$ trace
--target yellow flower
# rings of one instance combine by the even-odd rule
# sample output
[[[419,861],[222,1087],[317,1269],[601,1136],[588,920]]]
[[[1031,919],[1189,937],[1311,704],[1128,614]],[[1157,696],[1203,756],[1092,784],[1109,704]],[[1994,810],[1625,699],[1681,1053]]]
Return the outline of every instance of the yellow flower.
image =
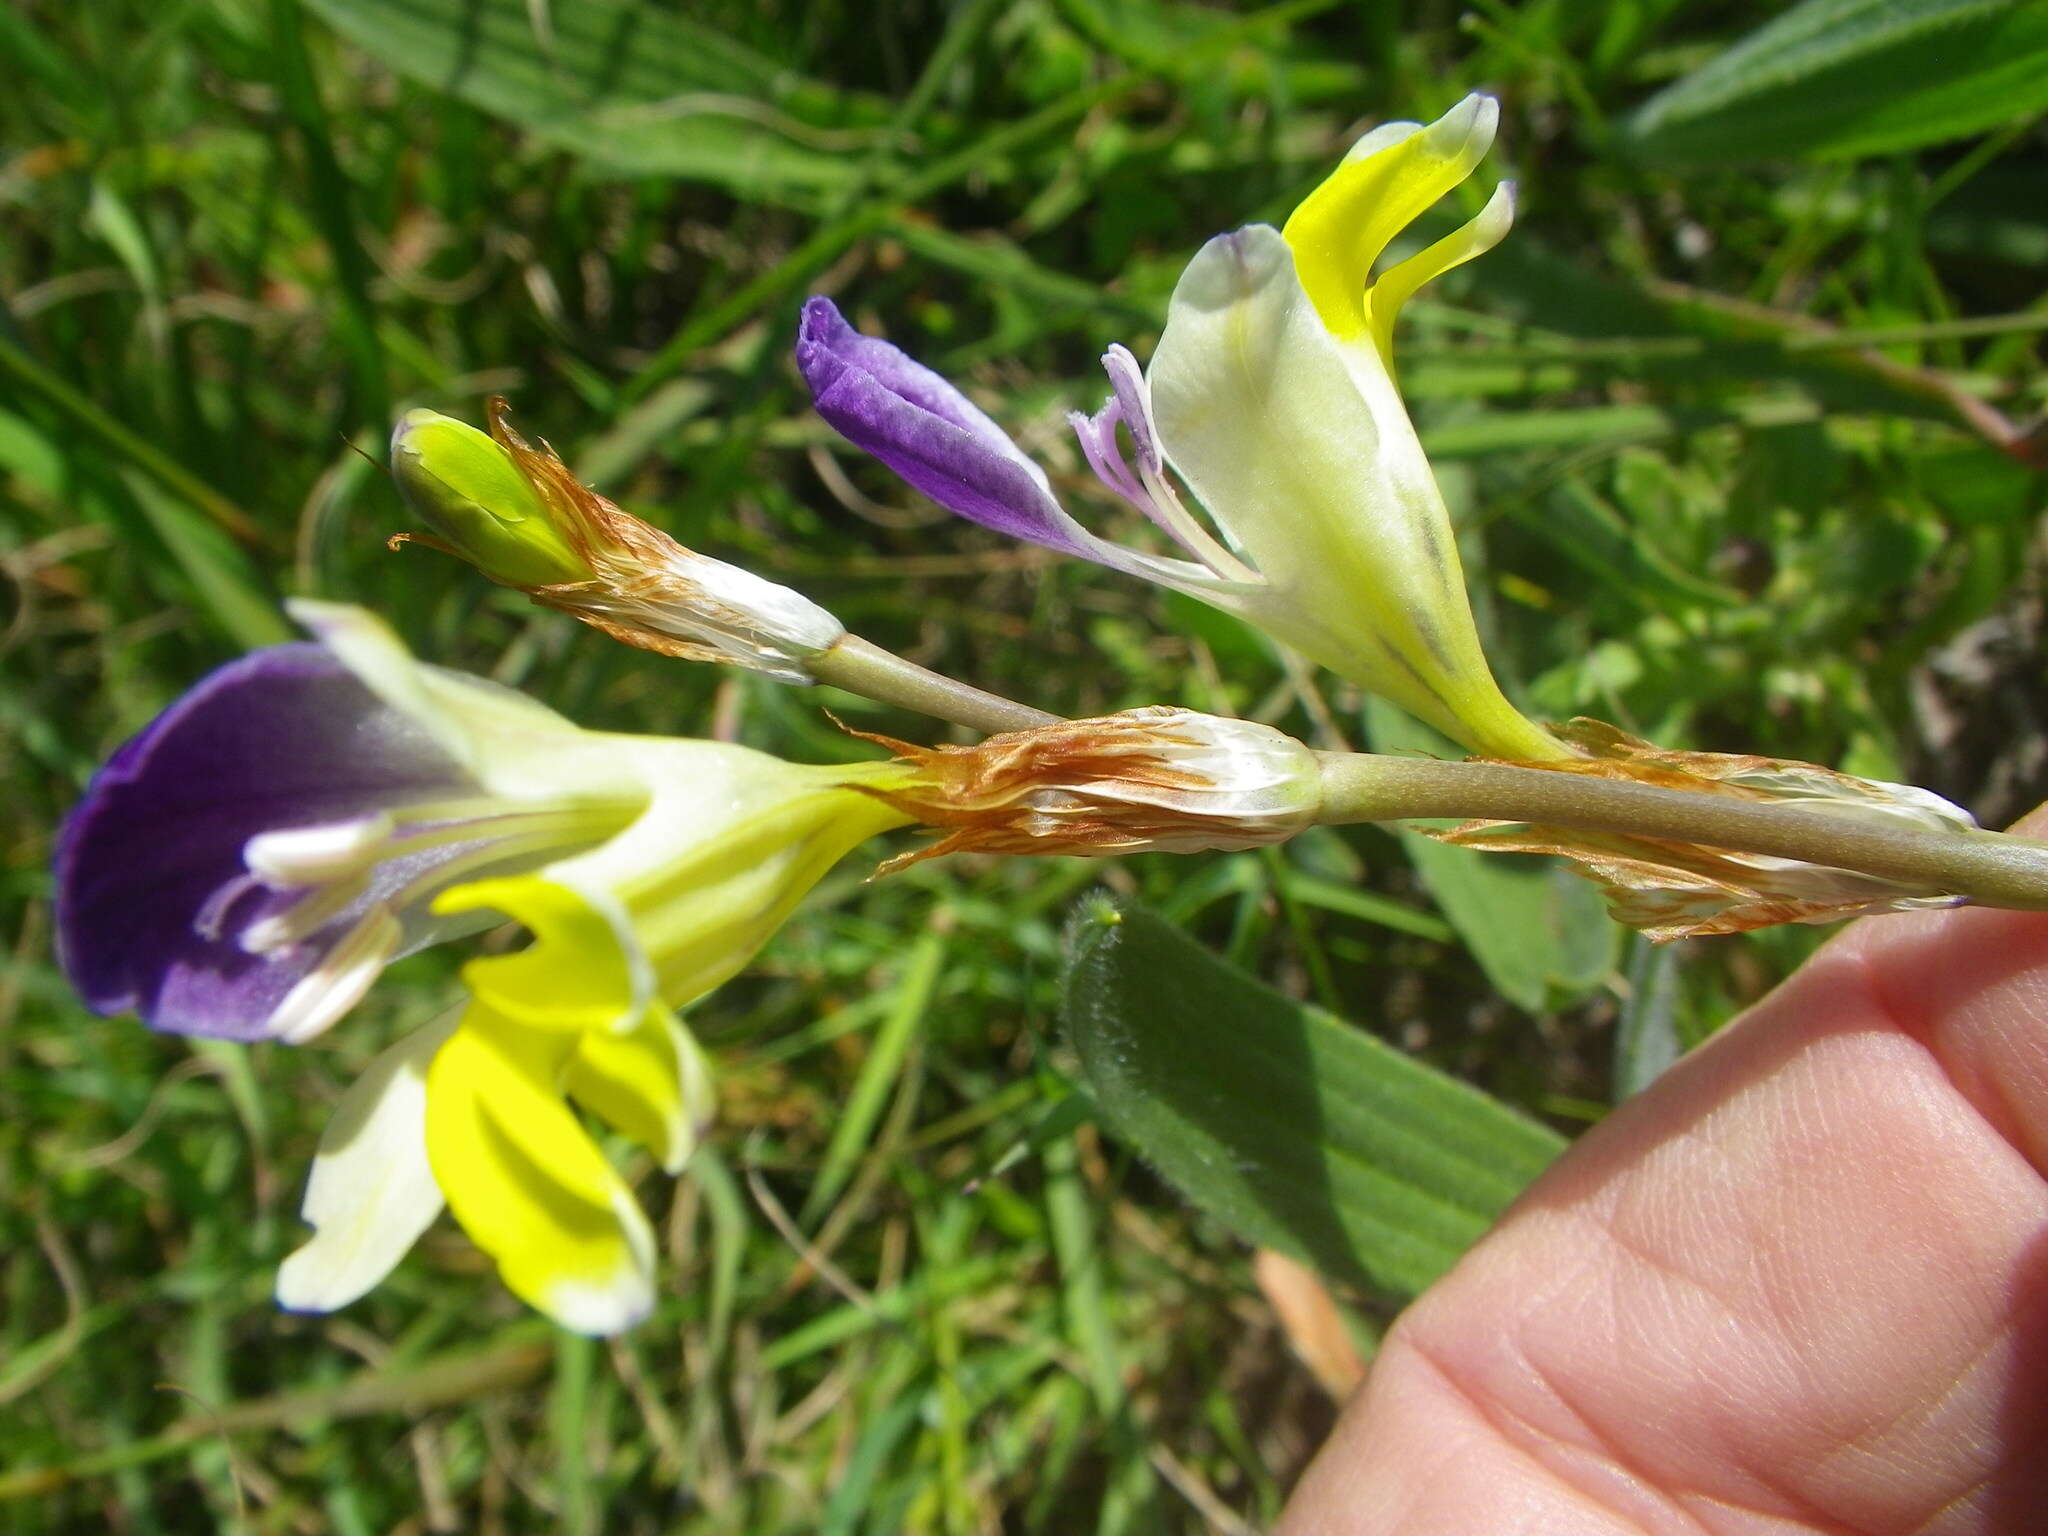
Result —
[[[499,710],[516,700],[524,729],[499,733],[495,747],[540,782],[548,765],[574,760],[583,776],[609,778],[612,804],[632,807],[623,823],[534,867],[448,884],[430,901],[434,917],[459,924],[512,918],[532,935],[524,949],[474,960],[463,968],[470,1004],[386,1051],[345,1099],[316,1161],[303,1212],[317,1232],[280,1270],[279,1300],[292,1309],[332,1310],[381,1280],[445,1202],[516,1294],[571,1329],[605,1335],[631,1325],[652,1306],[654,1247],[644,1214],[569,1106],[573,1100],[647,1148],[672,1173],[686,1161],[712,1111],[709,1065],[675,1013],[740,970],[824,872],[858,842],[910,819],[861,788],[904,779],[900,764],[798,765],[725,743],[587,733],[509,694],[483,696]],[[460,738],[469,726],[436,669],[420,667],[379,622],[358,610],[301,605],[300,611],[387,706],[439,709],[433,725]],[[519,768],[503,767],[507,788],[519,783]]]

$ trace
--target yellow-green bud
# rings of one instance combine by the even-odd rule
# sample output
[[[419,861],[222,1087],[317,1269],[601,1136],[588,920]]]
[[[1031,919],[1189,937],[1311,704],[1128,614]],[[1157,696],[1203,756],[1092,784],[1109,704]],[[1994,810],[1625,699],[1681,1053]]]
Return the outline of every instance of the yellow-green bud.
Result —
[[[524,589],[590,580],[594,574],[589,564],[576,553],[550,515],[546,503],[507,450],[486,433],[455,419],[424,408],[407,411],[397,422],[391,442],[391,470],[404,501],[452,551],[498,582]]]

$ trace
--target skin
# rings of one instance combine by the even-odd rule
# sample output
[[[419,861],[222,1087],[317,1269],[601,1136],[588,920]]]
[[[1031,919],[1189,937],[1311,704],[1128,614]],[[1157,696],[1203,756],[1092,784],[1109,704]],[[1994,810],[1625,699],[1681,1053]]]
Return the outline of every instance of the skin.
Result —
[[[1869,918],[1850,926],[1782,987],[1583,1138],[1446,1278],[1405,1313],[1283,1516],[1274,1536],[1896,1536],[2030,1536],[2048,1525],[2048,914],[1967,909]],[[2015,829],[2048,837],[2048,807]]]

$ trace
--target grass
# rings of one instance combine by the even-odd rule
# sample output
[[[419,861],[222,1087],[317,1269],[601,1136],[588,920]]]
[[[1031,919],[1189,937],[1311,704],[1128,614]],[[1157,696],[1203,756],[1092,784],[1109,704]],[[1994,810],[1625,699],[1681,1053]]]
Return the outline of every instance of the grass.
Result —
[[[2037,416],[2048,226],[2036,198],[2048,146],[2027,123],[1911,155],[1662,174],[1622,154],[1626,111],[1776,10],[1765,4],[1202,6],[1158,0],[530,6],[523,0],[111,0],[84,7],[35,1],[0,12],[12,88],[0,104],[0,774],[0,1529],[945,1533],[1259,1529],[1331,1416],[1252,1282],[1248,1255],[1091,1124],[1054,1022],[1061,918],[1098,881],[1144,896],[1217,950],[1570,1129],[1609,1099],[1629,999],[1665,998],[1664,1030],[1697,1039],[1801,958],[1809,932],[1686,946],[1647,985],[1641,957],[1533,1016],[1495,997],[1384,833],[1322,832],[1268,858],[931,864],[870,887],[850,862],[742,979],[692,1013],[724,1072],[724,1122],[691,1178],[641,1180],[667,1251],[657,1318],[616,1344],[568,1339],[517,1309],[458,1235],[440,1228],[378,1293],[330,1320],[281,1316],[267,1301],[315,1138],[338,1091],[391,1033],[451,993],[454,956],[411,959],[317,1049],[217,1047],[86,1015],[49,956],[51,837],[96,762],[211,665],[285,633],[278,596],[308,593],[376,606],[427,656],[526,688],[594,727],[735,736],[795,758],[851,751],[804,696],[620,648],[384,536],[404,525],[375,459],[393,408],[420,402],[473,416],[490,390],[608,491],[699,546],[800,586],[879,644],[1063,714],[1173,701],[1356,736],[1359,700],[1288,672],[1256,636],[1193,605],[954,526],[830,440],[788,365],[796,301],[814,288],[960,377],[1089,505],[1060,412],[1100,396],[1093,358],[1112,339],[1146,350],[1179,267],[1208,234],[1285,212],[1365,121],[1436,115],[1470,87],[1498,90],[1524,219],[1507,244],[1412,307],[1402,379],[1459,515],[1491,654],[1539,714],[1594,713],[1669,742],[1810,758],[1931,785],[1999,819],[2048,791],[2024,744],[2039,732],[2037,473],[1987,443],[1982,411]],[[834,697],[851,724],[913,735],[930,727]]]

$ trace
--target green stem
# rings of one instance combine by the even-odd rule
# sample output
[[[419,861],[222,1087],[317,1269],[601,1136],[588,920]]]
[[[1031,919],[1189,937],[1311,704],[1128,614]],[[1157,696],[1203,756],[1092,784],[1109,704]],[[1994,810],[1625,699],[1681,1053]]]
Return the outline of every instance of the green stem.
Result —
[[[1321,752],[1324,791],[1323,822],[1334,824],[1419,818],[1453,818],[1528,823],[1677,841],[1732,851],[1793,859],[1970,898],[1987,906],[2048,911],[2048,844],[1988,831],[1939,832],[1879,818],[1520,766]]]
[[[926,669],[849,633],[808,663],[811,674],[819,682],[881,702],[929,715],[987,734],[1029,729],[1057,722],[1060,717],[1002,697]]]

